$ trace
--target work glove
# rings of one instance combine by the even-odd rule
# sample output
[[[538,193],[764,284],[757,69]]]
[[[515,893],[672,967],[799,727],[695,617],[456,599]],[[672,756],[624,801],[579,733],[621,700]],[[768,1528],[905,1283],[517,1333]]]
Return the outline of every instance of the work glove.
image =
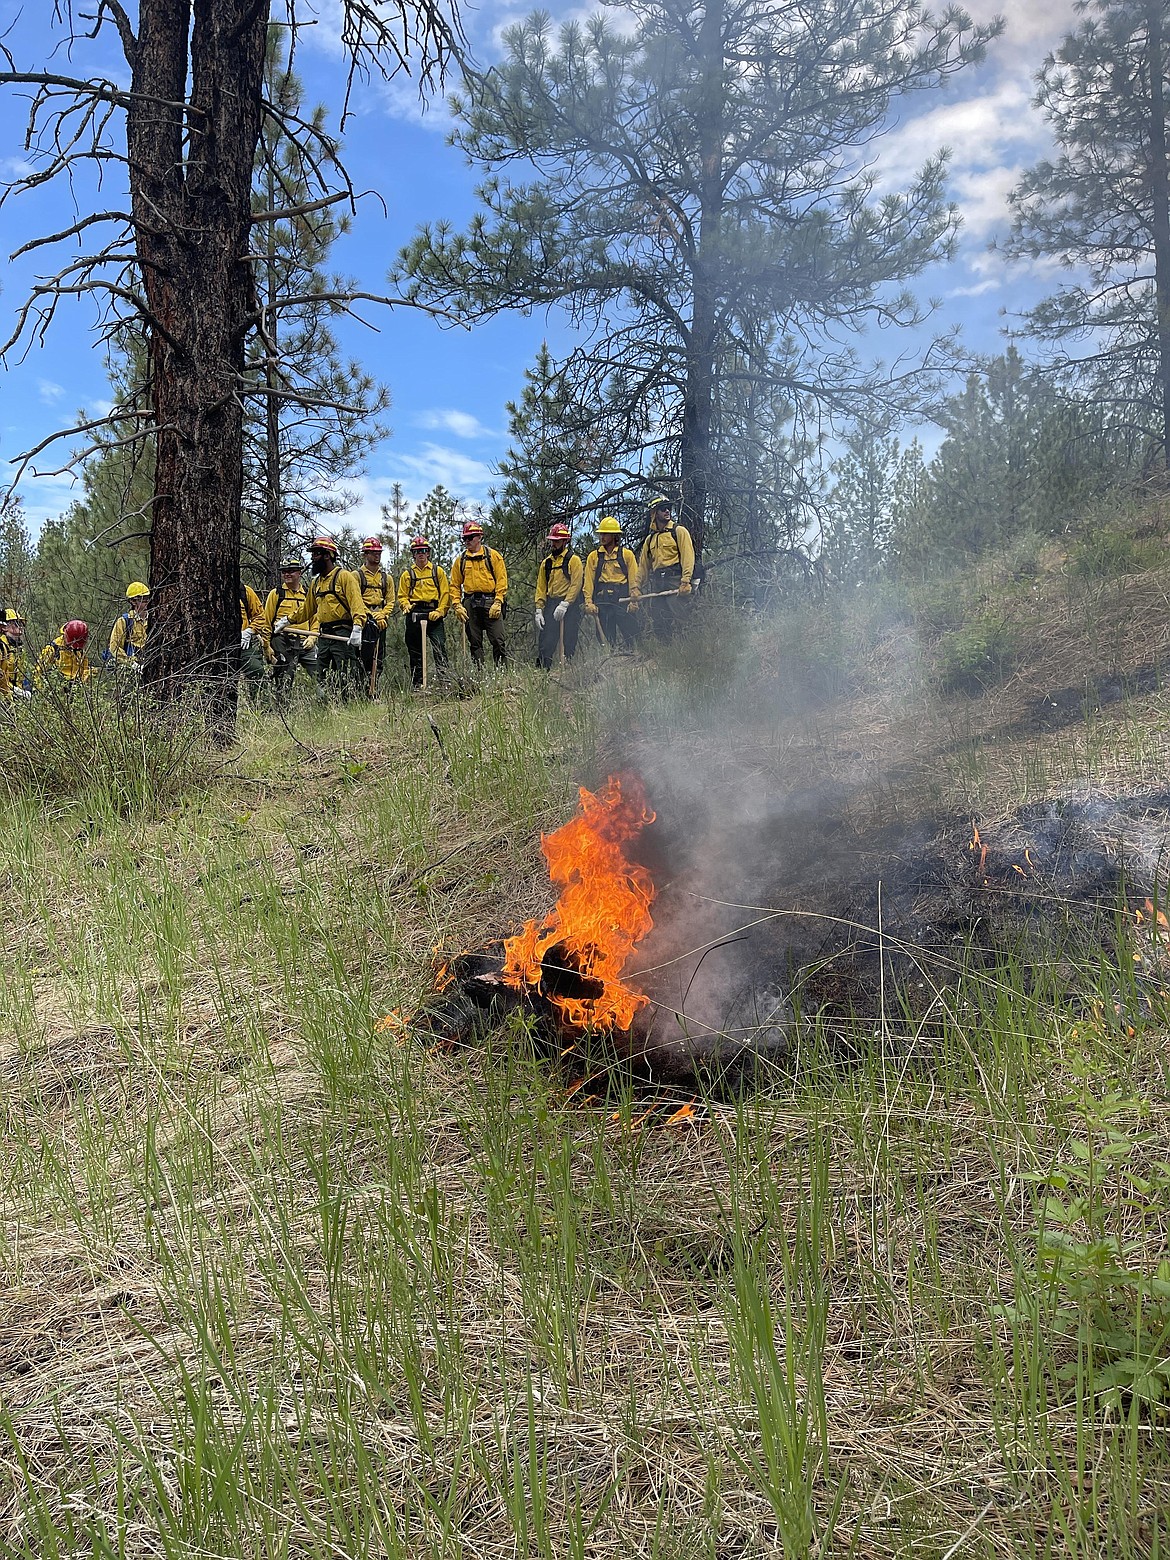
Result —
[[[356,648],[360,647],[362,640],[362,629],[361,625],[354,623],[347,641],[350,648]]]
[[[253,631],[248,628],[241,630],[241,635],[240,642],[242,650],[246,650],[251,647],[253,639]]]
[[[144,668],[143,663],[136,659],[129,659],[128,664],[139,677],[143,674]]]
[[[31,690],[23,687],[15,687],[12,691],[14,696],[22,699],[29,700],[33,697]]]
[[[427,617],[428,623],[436,623],[442,620],[442,613],[437,608],[428,612]]]
[[[543,610],[538,608],[535,612],[534,617],[535,625],[538,631],[543,631],[545,626],[545,619]]]
[[[595,617],[599,615],[599,610],[596,604],[592,602],[586,602],[585,609],[586,614]]]
[[[306,651],[310,651],[316,648],[318,636],[315,633],[305,638],[304,644]]]
[[[494,600],[488,612],[488,618],[493,621],[499,620],[502,614],[502,602],[498,600]]]
[[[554,610],[554,618],[557,623],[561,622],[567,614],[569,603],[565,600],[561,600]]]
[[[679,596],[685,596],[691,594],[692,590],[692,585],[688,582],[682,582],[678,589]]]
[[[283,616],[275,620],[274,629],[274,633],[281,633],[289,626],[290,620],[287,616]]]
[[[461,602],[455,604],[454,609],[455,615],[461,623],[466,624],[469,616],[467,609]]]
[[[374,621],[375,625],[379,631],[385,630],[387,623],[387,614],[384,610],[374,613]]]
[[[627,613],[635,613],[638,609],[638,603],[636,599],[630,599],[627,605]]]

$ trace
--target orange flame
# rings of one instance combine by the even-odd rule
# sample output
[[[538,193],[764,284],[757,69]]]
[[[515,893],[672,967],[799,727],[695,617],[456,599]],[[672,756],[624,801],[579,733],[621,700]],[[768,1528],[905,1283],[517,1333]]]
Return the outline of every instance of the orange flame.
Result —
[[[583,997],[553,993],[549,996],[567,1023],[582,1029],[626,1029],[648,998],[624,985],[619,977],[633,950],[654,924],[649,910],[656,893],[648,871],[627,861],[622,848],[654,820],[639,780],[631,775],[610,776],[599,794],[580,788],[580,814],[541,840],[552,882],[561,889],[556,908],[540,923],[531,921],[505,943],[504,981],[516,988],[540,985],[545,954],[558,944],[564,948],[564,966],[601,987],[600,993]]]
[[[968,845],[968,849],[978,860],[977,870],[981,872],[986,868],[988,853],[988,846],[983,842],[977,825],[972,824],[973,836]]]
[[[1137,923],[1140,925],[1147,920],[1154,922],[1159,928],[1170,929],[1170,921],[1162,910],[1156,909],[1151,899],[1147,896],[1143,907],[1137,909],[1135,913]]]

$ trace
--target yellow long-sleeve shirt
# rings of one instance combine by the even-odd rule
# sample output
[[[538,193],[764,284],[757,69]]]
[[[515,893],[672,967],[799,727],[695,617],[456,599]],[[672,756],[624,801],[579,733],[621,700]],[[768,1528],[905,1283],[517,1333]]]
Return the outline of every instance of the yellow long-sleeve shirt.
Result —
[[[257,593],[250,585],[242,584],[240,591],[241,630],[250,629],[263,635],[266,631],[263,615],[263,606]]]
[[[460,603],[464,595],[480,594],[491,595],[502,604],[507,594],[508,584],[507,570],[502,555],[494,549],[486,548],[481,552],[461,554],[452,565],[449,578],[450,597],[453,603]]]
[[[584,576],[584,596],[587,604],[593,604],[595,588],[600,585],[625,587],[622,592],[635,600],[640,596],[640,590],[637,561],[631,549],[624,546],[618,546],[611,551],[598,547],[590,553],[585,565]]]
[[[0,698],[12,700],[14,688],[24,686],[24,658],[23,651],[12,643],[5,635],[0,634]]]
[[[450,589],[447,575],[440,565],[431,563],[404,570],[400,576],[398,586],[398,604],[404,614],[409,614],[413,606],[426,606],[429,611],[437,611],[441,617],[446,616],[450,603]]]
[[[639,557],[640,583],[644,586],[650,574],[657,570],[679,567],[681,571],[679,584],[690,584],[693,573],[695,560],[693,543],[688,530],[684,527],[672,522],[668,528],[660,531],[652,529],[643,543]]]
[[[550,597],[558,601],[563,600],[571,605],[579,599],[583,588],[585,567],[581,559],[566,548],[558,554],[549,554],[542,562],[538,571],[535,593],[535,605],[542,609]]]
[[[269,591],[262,613],[267,630],[271,632],[276,621],[281,618],[287,618],[290,625],[306,627],[316,631],[308,605],[308,593],[304,587],[290,591],[282,586]]]
[[[341,623],[364,626],[369,614],[356,579],[353,573],[337,565],[327,574],[313,577],[308,590],[309,612],[314,616],[321,632],[327,633],[333,625]]]
[[[45,646],[38,658],[34,674],[34,681],[37,686],[43,686],[46,678],[55,675],[69,681],[89,682],[93,674],[93,668],[85,652],[78,652],[65,645],[63,629],[50,645]]]
[[[116,663],[124,663],[140,657],[147,641],[148,622],[146,617],[139,617],[132,612],[124,613],[115,621],[109,638],[108,657]]]
[[[368,612],[380,628],[385,627],[386,619],[393,614],[395,601],[395,587],[392,575],[379,567],[371,572],[363,565],[353,572]]]

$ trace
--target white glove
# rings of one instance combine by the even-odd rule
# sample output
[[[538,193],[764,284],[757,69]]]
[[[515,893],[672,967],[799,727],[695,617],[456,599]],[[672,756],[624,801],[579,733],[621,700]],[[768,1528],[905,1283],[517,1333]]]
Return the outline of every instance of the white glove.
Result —
[[[554,618],[558,623],[562,621],[567,614],[568,606],[568,602],[562,599],[554,610]]]
[[[240,643],[243,650],[250,648],[253,640],[253,632],[249,627],[241,631],[241,636]]]
[[[358,624],[354,624],[351,630],[348,640],[349,647],[354,648],[360,647],[362,640],[362,627]]]
[[[543,610],[537,609],[534,615],[535,625],[538,631],[543,631],[545,624],[545,620]]]
[[[290,620],[287,616],[276,619],[274,626],[274,632],[281,633],[289,626]]]
[[[21,687],[14,687],[12,691],[15,696],[24,699],[29,700],[33,697],[31,690]]]
[[[143,663],[137,659],[131,659],[128,663],[136,673],[140,676],[143,674]]]

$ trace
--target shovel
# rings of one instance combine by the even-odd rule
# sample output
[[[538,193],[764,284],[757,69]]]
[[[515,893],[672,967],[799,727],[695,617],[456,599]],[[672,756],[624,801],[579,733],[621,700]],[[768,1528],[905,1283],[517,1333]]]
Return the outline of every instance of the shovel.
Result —
[[[421,622],[422,683],[421,685],[424,692],[428,689],[428,618],[424,616]]]

